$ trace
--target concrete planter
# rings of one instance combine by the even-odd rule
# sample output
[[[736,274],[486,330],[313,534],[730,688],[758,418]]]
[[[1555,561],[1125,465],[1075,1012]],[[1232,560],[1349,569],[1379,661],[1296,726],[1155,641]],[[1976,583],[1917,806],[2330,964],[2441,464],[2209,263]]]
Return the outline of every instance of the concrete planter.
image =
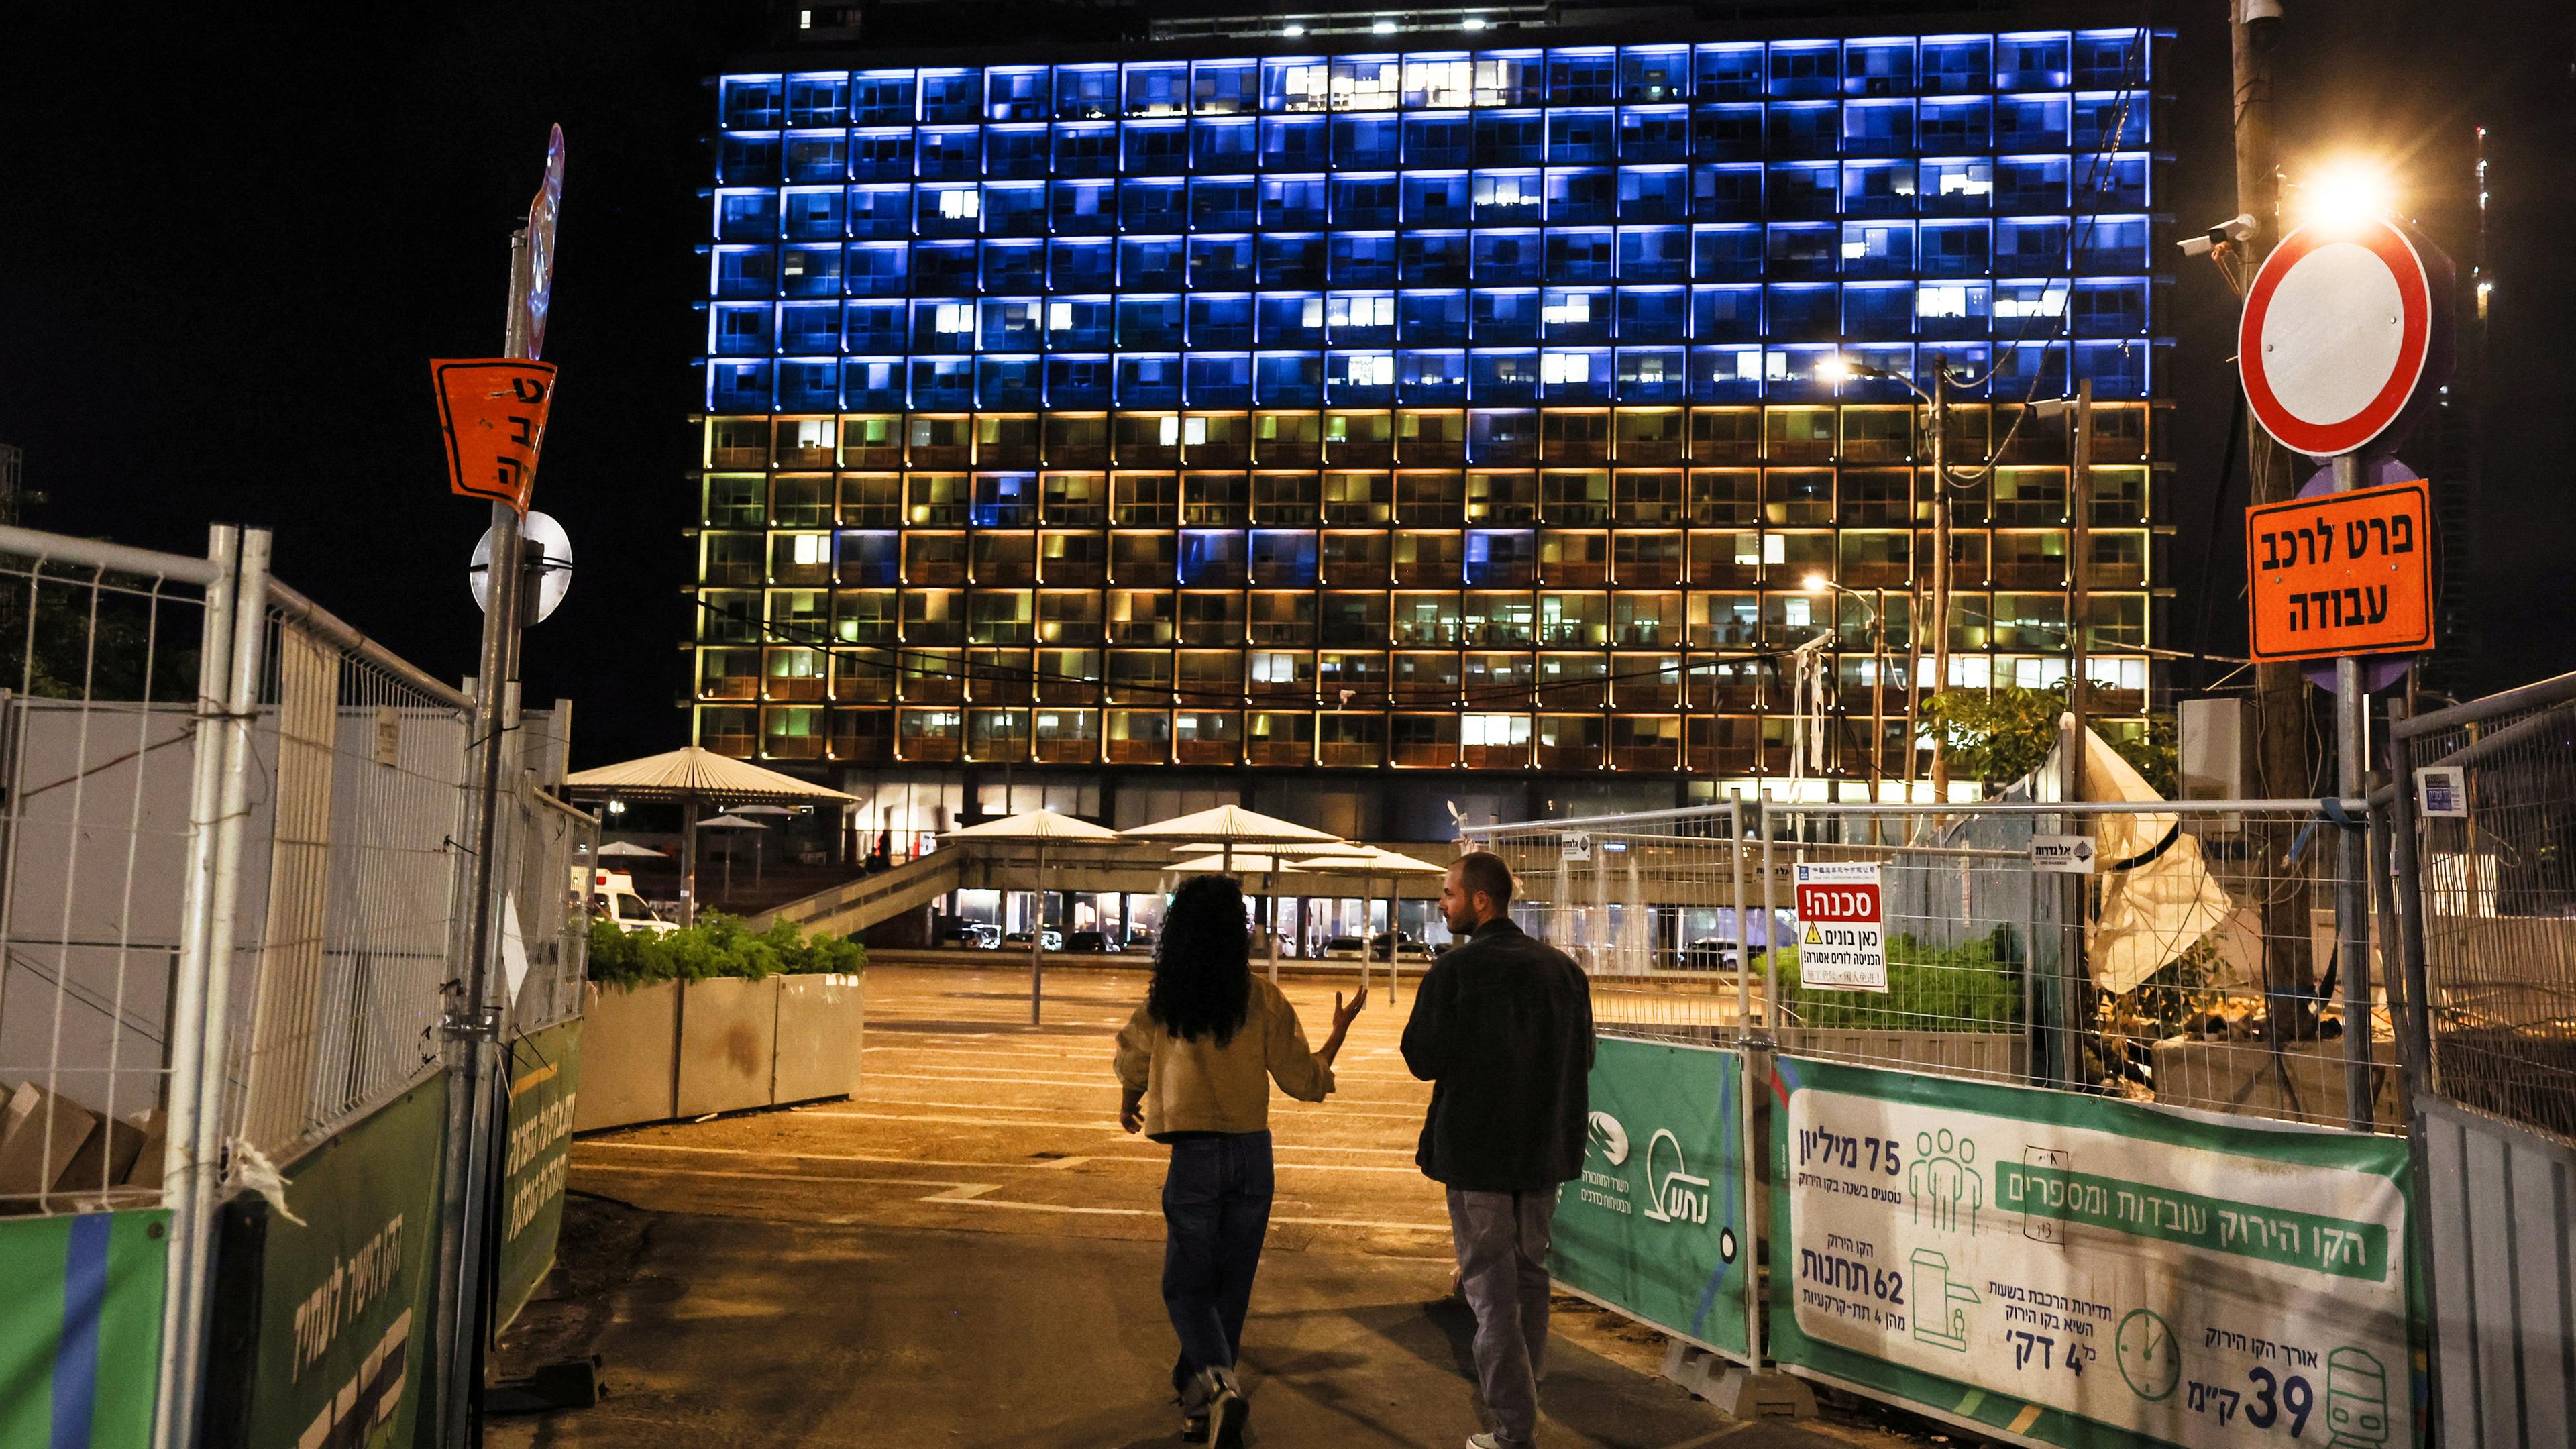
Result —
[[[725,978],[657,983],[635,989],[589,986],[585,1015],[584,1078],[576,1110],[576,1132],[847,1095],[858,1085],[864,1022],[862,978],[855,976],[778,976],[756,981]]]

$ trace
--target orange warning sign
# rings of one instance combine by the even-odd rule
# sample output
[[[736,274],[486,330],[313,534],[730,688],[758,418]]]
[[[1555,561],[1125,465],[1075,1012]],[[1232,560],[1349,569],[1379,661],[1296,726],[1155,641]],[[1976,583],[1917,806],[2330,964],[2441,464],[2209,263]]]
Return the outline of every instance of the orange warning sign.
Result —
[[[432,361],[433,373],[453,493],[502,501],[526,514],[555,384],[554,364],[505,358]]]
[[[2427,483],[2412,481],[2249,508],[2247,518],[2251,653],[2258,660],[2275,661],[2423,651],[2433,646]]]

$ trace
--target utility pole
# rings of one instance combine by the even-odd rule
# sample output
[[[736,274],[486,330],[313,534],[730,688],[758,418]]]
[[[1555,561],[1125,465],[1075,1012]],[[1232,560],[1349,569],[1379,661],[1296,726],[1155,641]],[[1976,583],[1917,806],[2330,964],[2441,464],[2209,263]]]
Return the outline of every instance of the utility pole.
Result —
[[[2079,746],[2089,725],[2087,658],[2089,611],[2088,566],[2091,477],[2093,383],[2082,379],[2070,418],[2070,499],[2068,541],[2069,599],[2068,603],[2069,705]],[[2081,749],[2068,763],[2069,798],[2081,800],[2083,759]]]
[[[2229,0],[2238,210],[2256,219],[2254,235],[2237,243],[2248,278],[2280,236],[2277,164],[2273,128],[2272,55],[2280,21],[2278,0]],[[2261,905],[2267,1017],[2273,1039],[2309,1039],[2315,1032],[2308,904],[2305,893],[2275,882],[2263,891]],[[2301,798],[2311,793],[2306,687],[2299,664],[2265,663],[2255,666],[2254,706],[2257,734],[2257,786],[2266,798]],[[2255,504],[2284,502],[2296,495],[2291,456],[2264,428],[2248,428],[2250,490]],[[2292,839],[2286,827],[2260,833],[2265,870],[2287,857]]]
[[[1930,623],[1933,645],[1933,690],[1936,695],[1950,685],[1950,615],[1952,570],[1951,499],[1946,467],[1945,403],[1948,368],[1945,357],[1934,356],[1927,408],[1927,425],[1933,496],[1933,601]],[[1931,766],[1932,798],[1936,804],[1947,804],[1949,774],[1945,731],[1935,728]]]

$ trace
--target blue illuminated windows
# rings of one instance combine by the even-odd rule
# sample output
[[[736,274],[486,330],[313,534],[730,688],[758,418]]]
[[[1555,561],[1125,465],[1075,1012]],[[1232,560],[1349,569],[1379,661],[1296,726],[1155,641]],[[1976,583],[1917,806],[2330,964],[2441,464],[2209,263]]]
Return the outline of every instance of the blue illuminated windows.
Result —
[[[1699,342],[1755,342],[1762,337],[1762,288],[1752,285],[1698,286],[1691,291],[1691,336]]]
[[[1259,136],[1257,120],[1245,119],[1203,120],[1192,123],[1190,130],[1194,163],[1200,171],[1251,171],[1259,162]]]
[[[1539,335],[1539,294],[1535,289],[1508,288],[1504,289],[1480,289],[1471,294],[1471,337],[1480,346],[1535,342]]]
[[[1393,168],[1403,159],[1400,123],[1394,115],[1342,115],[1334,117],[1331,126],[1331,159],[1334,166],[1342,168]]]
[[[1204,230],[1246,230],[1258,224],[1260,208],[1260,185],[1250,176],[1202,177],[1190,182],[1190,217],[1192,228]]]
[[[1408,291],[1396,298],[1400,339],[1408,345],[1461,344],[1469,339],[1467,296],[1461,290]]]
[[[1770,47],[1768,95],[1777,98],[1832,96],[1840,92],[1840,47],[1831,41],[1776,43]]]
[[[1724,225],[1695,227],[1692,239],[1694,279],[1704,281],[1758,281],[1763,274],[1763,228],[1755,225]]]
[[[1399,251],[1396,239],[1392,234],[1357,234],[1339,233],[1330,237],[1327,247],[1328,262],[1326,278],[1331,284],[1344,286],[1361,285],[1372,286],[1391,285],[1397,280]]]
[[[1264,177],[1260,183],[1260,224],[1272,228],[1322,228],[1329,219],[1330,197],[1323,174]]]
[[[1318,233],[1285,235],[1265,235],[1259,243],[1257,280],[1264,288],[1321,286],[1326,278],[1326,244],[1324,236]]]
[[[1393,228],[1400,219],[1400,189],[1396,176],[1391,173],[1356,175],[1335,175],[1330,182],[1331,224],[1338,227]]]
[[[1523,112],[1481,112],[1475,115],[1472,127],[1472,151],[1475,164],[1481,167],[1535,165],[1545,159],[1545,117],[1540,111]]]
[[[1329,162],[1329,132],[1326,118],[1319,116],[1264,117],[1261,123],[1261,155],[1264,168],[1272,170],[1324,169]]]
[[[718,238],[725,240],[774,240],[778,235],[778,197],[774,191],[719,192],[716,199]]]
[[[1464,167],[1471,162],[1471,123],[1464,114],[1407,115],[1402,122],[1403,164],[1413,167]]]
[[[858,126],[908,126],[917,119],[916,79],[912,71],[895,72],[859,72],[851,78],[851,120]]]
[[[1545,237],[1545,278],[1557,282],[1606,282],[1614,279],[1614,233],[1605,227],[1579,229],[1550,229]]]
[[[1227,289],[1231,286],[1252,286],[1252,237],[1190,237],[1190,286],[1209,286],[1213,289]]]
[[[1407,173],[1403,177],[1402,215],[1406,225],[1457,226],[1471,220],[1470,191],[1466,172]]]
[[[2001,148],[2034,150],[2065,149],[2069,140],[2070,99],[2063,94],[2004,96],[1996,100],[1994,143]]]
[[[1689,231],[1679,226],[1623,227],[1618,234],[1617,278],[1624,282],[1682,282],[1690,279]]]
[[[1777,158],[1832,157],[1839,149],[1841,107],[1831,102],[1781,104],[1769,107],[1766,118],[1767,154]]]
[[[1690,216],[1691,189],[1688,169],[1680,166],[1661,167],[1629,167],[1618,171],[1618,217],[1624,221],[1682,221]]]
[[[974,122],[981,119],[983,85],[981,77],[974,71],[952,68],[922,72],[919,86],[920,107],[917,120],[930,124]]]
[[[778,291],[776,250],[766,245],[757,247],[732,246],[715,248],[714,257],[713,296],[723,298],[770,297]]]
[[[1124,125],[1122,141],[1124,171],[1131,175],[1172,175],[1188,170],[1190,151],[1187,123],[1176,120],[1166,121],[1133,121]]]
[[[1688,339],[1690,308],[1688,291],[1680,287],[1622,288],[1617,295],[1616,337],[1623,343],[1642,342],[1680,342]]]
[[[1997,38],[1995,83],[1998,90],[2064,89],[2071,81],[2070,37],[2063,32],[2007,34]]]
[[[1764,90],[1764,48],[1760,43],[1707,44],[1695,48],[1692,71],[1692,99],[1701,102],[1758,99]]]
[[[720,114],[727,130],[754,130],[773,129],[781,125],[786,90],[779,77],[726,77],[721,87]]]
[[[1193,111],[1200,115],[1230,115],[1248,113],[1258,108],[1260,96],[1257,62],[1243,61],[1198,62],[1191,67],[1190,85]]]
[[[1610,47],[1588,47],[1576,49],[1550,51],[1547,62],[1548,100],[1555,105],[1584,105],[1608,103],[1617,100],[1618,58]]]

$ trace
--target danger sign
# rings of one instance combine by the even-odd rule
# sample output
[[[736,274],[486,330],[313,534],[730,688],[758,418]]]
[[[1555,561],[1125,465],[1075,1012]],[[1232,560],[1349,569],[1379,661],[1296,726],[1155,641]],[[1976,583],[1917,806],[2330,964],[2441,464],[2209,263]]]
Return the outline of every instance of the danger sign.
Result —
[[[2422,651],[2433,645],[2427,484],[2415,481],[2254,507],[2246,515],[2252,656],[2267,661]]]
[[[1799,980],[1809,988],[1884,992],[1888,990],[1885,939],[1882,916],[1880,866],[1875,863],[1802,863],[1796,866],[1795,891],[1799,949]]]

